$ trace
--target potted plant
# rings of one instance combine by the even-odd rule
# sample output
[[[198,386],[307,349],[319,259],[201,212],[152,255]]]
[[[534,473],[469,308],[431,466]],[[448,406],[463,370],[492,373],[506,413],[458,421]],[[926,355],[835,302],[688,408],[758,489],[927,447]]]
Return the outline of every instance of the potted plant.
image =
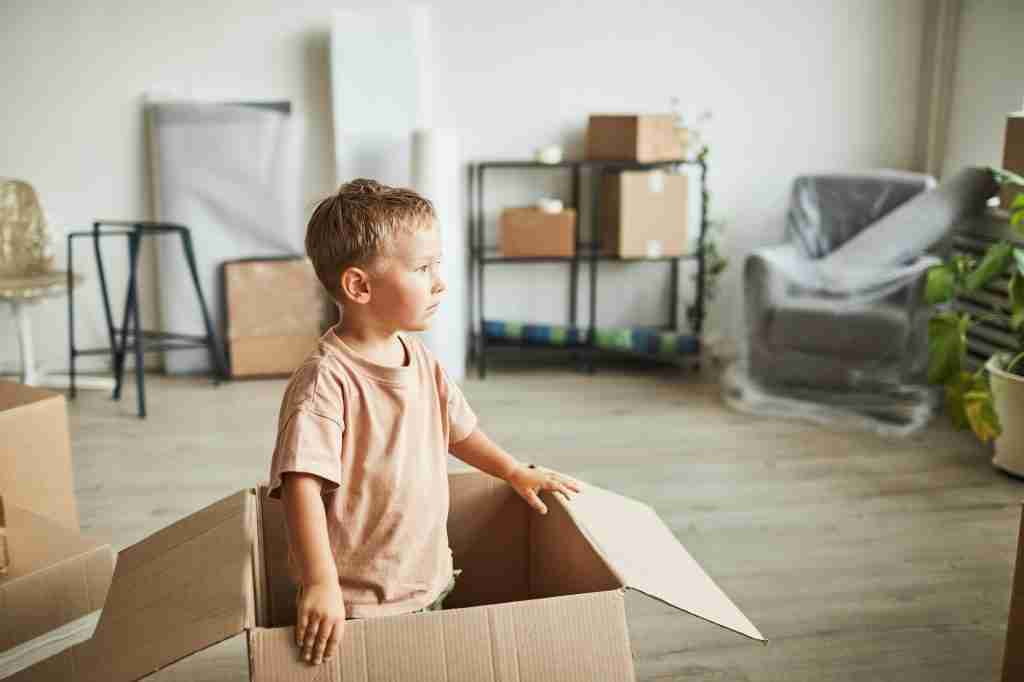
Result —
[[[995,439],[994,465],[1016,475],[1024,476],[1024,337],[1024,249],[1004,240],[991,246],[979,260],[965,254],[957,254],[928,271],[925,294],[927,302],[941,306],[929,321],[928,333],[929,353],[928,379],[944,386],[946,410],[958,428],[969,427],[983,443]],[[996,353],[974,373],[966,369],[967,333],[972,326],[985,319],[996,319],[995,316],[976,316],[952,308],[951,303],[960,293],[980,290],[998,277],[1009,274],[1010,329],[1018,336],[1017,353]],[[1018,193],[1010,208],[1010,222],[1015,232],[1024,238],[1024,193]],[[1024,177],[1000,169],[991,169],[998,183],[1024,186]]]

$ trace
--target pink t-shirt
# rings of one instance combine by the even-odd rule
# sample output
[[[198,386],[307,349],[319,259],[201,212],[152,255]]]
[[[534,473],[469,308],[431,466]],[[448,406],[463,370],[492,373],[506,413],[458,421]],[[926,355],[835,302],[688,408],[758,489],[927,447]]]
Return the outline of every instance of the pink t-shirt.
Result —
[[[385,367],[366,360],[349,347],[331,329],[320,340],[317,348],[294,373],[285,391],[280,410],[277,440],[271,466],[269,496],[279,498],[283,472],[303,472],[317,475],[325,481],[324,499],[330,546],[336,562],[348,616],[362,618],[412,612],[431,604],[449,583],[453,568],[447,533],[448,510],[447,455],[451,446],[472,434],[478,420],[459,389],[424,345],[412,335],[398,334],[407,354],[405,367]],[[289,552],[293,576],[297,576],[294,552]]]

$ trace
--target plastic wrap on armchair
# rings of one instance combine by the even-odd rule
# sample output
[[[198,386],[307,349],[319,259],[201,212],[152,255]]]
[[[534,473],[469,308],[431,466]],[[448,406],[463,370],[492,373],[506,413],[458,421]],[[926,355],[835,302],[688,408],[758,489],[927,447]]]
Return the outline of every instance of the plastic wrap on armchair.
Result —
[[[936,403],[936,391],[926,384],[927,352],[927,320],[931,312],[923,297],[925,271],[939,261],[928,252],[941,246],[954,227],[968,215],[981,211],[996,188],[988,170],[969,168],[936,187],[931,176],[897,171],[799,177],[794,183],[787,218],[787,242],[756,251],[747,258],[743,271],[745,328],[740,360],[726,374],[726,397],[734,406],[751,412],[859,422],[889,433],[910,433],[928,422]]]

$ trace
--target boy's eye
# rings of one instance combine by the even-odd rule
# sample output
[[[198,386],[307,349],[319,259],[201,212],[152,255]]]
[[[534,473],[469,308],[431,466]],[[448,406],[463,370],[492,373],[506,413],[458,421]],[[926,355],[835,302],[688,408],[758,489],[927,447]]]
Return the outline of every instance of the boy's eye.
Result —
[[[428,270],[430,266],[429,265],[425,265],[418,268],[417,271],[424,272]]]

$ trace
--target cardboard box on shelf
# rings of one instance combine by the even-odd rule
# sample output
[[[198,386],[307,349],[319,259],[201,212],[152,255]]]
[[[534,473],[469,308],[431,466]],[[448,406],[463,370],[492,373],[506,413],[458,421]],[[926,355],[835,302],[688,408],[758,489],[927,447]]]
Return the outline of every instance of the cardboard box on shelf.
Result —
[[[47,518],[5,502],[6,537],[9,556],[8,570],[0,576],[0,679],[49,680],[88,679],[75,676],[71,668],[68,647],[85,640],[92,634],[109,588],[114,570],[114,555],[109,545],[80,535],[76,532]]]
[[[688,176],[655,171],[627,171],[605,175],[602,179],[599,220],[602,250],[605,254],[626,258],[653,258],[684,255],[686,251]]]
[[[278,258],[274,259],[250,259],[225,263],[223,271],[231,373],[234,378],[280,376],[292,373],[315,346],[321,334],[335,321],[336,307],[329,299],[317,277],[310,261],[305,258]]]
[[[670,114],[650,114],[646,115],[593,115],[589,117],[586,135],[585,156],[586,160],[615,161],[632,161],[644,163],[681,159],[684,152],[681,138],[675,126],[675,117]]]
[[[62,394],[17,383],[0,381],[0,490],[8,504],[18,506],[49,518],[75,531],[80,528],[74,489],[69,434],[65,399]]]
[[[263,488],[242,491],[180,521],[120,553],[109,597],[94,638],[70,650],[82,678],[119,682],[135,680],[163,669],[154,679],[209,679],[210,671],[260,682],[319,679],[373,681],[607,682],[635,679],[625,612],[624,590],[632,589],[752,639],[763,640],[761,634],[694,561],[650,507],[589,485],[571,500],[544,494],[550,512],[543,516],[531,510],[507,484],[478,472],[462,472],[449,474],[451,509],[448,528],[455,566],[463,571],[443,611],[346,622],[340,653],[317,669],[300,659],[294,642],[295,590],[288,578],[284,520],[280,502],[268,499]]]
[[[569,208],[556,213],[549,213],[534,207],[505,208],[499,216],[499,249],[502,255],[508,257],[572,257],[575,253],[575,236],[576,210]]]
[[[1004,139],[1002,167],[1019,175],[1024,175],[1024,110],[1007,115]],[[1008,185],[1001,188],[1000,199],[1000,205],[1005,211],[1009,209],[1015,197],[1024,190]]]

